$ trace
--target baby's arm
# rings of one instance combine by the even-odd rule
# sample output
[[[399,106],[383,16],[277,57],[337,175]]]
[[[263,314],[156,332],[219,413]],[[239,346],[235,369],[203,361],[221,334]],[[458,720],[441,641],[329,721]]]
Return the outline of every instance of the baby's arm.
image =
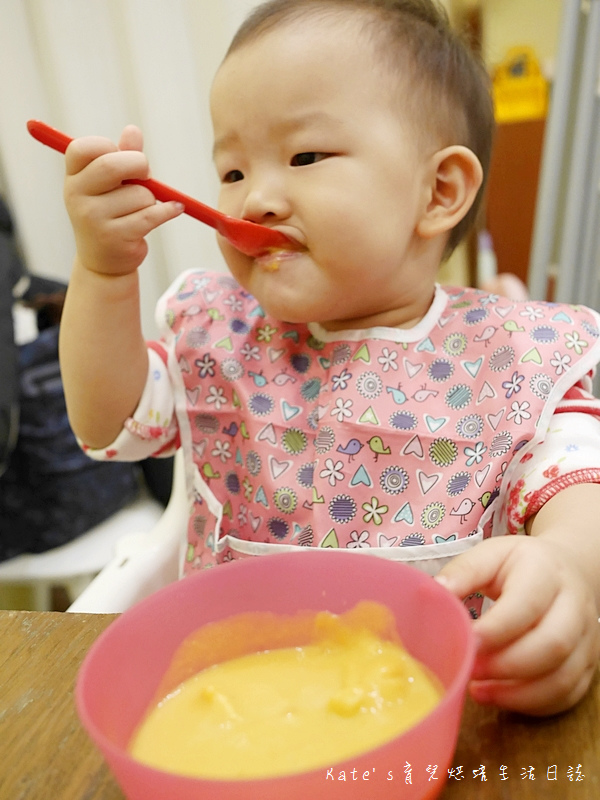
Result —
[[[507,536],[488,539],[453,561],[439,573],[443,582],[460,597],[479,589],[497,602],[474,624],[480,642],[471,691],[477,700],[536,715],[552,714],[569,708],[584,695],[595,673],[600,655],[600,625],[598,621],[600,600],[600,484],[577,484],[553,496],[527,524],[529,536]]]
[[[140,321],[138,269],[147,252],[146,235],[157,226],[181,213],[182,207],[175,203],[157,203],[148,188],[134,184],[122,185],[125,179],[144,179],[149,177],[148,162],[143,153],[141,131],[129,125],[123,132],[118,147],[108,140],[95,137],[78,139],[71,143],[66,153],[65,201],[74,231],[77,250],[61,323],[60,346],[61,369],[71,425],[78,436],[92,447],[101,448],[112,442],[139,402],[147,378],[148,358]]]

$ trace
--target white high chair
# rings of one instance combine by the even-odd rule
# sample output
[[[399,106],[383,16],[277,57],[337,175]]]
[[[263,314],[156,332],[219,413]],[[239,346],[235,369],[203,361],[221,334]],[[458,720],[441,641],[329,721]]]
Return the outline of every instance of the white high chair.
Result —
[[[46,611],[51,609],[52,587],[63,586],[72,602],[111,559],[120,540],[134,530],[143,535],[156,525],[164,511],[163,506],[145,490],[140,497],[117,512],[103,522],[68,543],[39,554],[26,553],[0,563],[0,585],[9,587],[22,586],[30,589],[34,610]]]
[[[68,612],[87,613],[121,613],[140,600],[178,578],[180,561],[186,542],[185,532],[188,516],[183,455],[180,448],[175,457],[172,492],[167,507],[152,529],[124,536],[117,542],[114,556],[68,608]]]

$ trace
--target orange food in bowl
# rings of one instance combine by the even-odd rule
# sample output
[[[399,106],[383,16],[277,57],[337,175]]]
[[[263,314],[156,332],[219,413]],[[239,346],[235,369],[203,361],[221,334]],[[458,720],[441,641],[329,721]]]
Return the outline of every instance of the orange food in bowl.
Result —
[[[258,631],[269,641],[296,640],[296,644],[252,652],[202,669],[184,680],[154,704],[131,740],[129,751],[137,759],[153,767],[189,776],[222,779],[262,778],[300,772],[335,763],[390,740],[416,724],[436,706],[444,692],[438,680],[404,649],[395,632],[392,613],[381,604],[365,601],[339,617],[326,611],[289,617],[266,614],[242,614],[200,630],[185,641],[175,656],[167,685],[193,669],[194,654],[214,652],[214,642],[235,635],[242,644]]]

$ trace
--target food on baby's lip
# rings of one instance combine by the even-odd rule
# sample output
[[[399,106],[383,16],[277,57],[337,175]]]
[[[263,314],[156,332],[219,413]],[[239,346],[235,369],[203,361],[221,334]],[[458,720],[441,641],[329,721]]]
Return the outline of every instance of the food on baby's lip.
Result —
[[[204,626],[185,640],[174,657],[148,713],[132,737],[129,749],[134,758],[162,770],[198,777],[220,779],[270,777],[306,771],[336,763],[389,741],[424,718],[440,702],[443,692],[440,682],[404,649],[396,633],[393,615],[384,605],[364,601],[339,617],[328,612],[301,612],[292,617],[260,612],[242,614]]]
[[[268,253],[264,254],[260,257],[259,262],[262,268],[266,271],[278,271],[280,264],[277,255],[279,251],[275,249],[270,249]]]
[[[286,248],[270,248],[258,257],[257,257],[256,261],[263,270],[271,272],[279,270],[281,265],[284,260],[294,255],[298,251]]]

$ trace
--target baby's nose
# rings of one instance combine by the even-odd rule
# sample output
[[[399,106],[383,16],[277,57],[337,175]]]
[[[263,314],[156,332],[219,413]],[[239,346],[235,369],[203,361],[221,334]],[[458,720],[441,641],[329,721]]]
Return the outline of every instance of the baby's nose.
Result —
[[[290,216],[290,203],[283,182],[274,177],[264,177],[252,179],[244,203],[242,213],[243,218],[256,223],[262,223],[268,220],[285,219]]]

